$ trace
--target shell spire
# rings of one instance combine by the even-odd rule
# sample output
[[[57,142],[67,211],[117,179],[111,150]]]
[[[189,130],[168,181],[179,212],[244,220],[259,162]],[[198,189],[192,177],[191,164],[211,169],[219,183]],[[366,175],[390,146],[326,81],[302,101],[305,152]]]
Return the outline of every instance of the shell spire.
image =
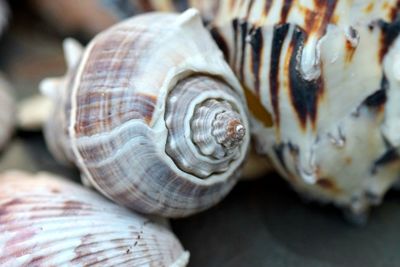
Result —
[[[199,148],[202,154],[207,155],[211,155],[216,158],[220,159],[234,151],[236,147],[240,144],[244,137],[246,132],[245,127],[241,121],[240,116],[232,107],[228,102],[223,102],[213,99],[200,104],[195,113],[191,125],[193,133],[193,140]]]
[[[246,128],[240,120],[239,116],[236,112],[232,111],[227,111],[221,113],[217,115],[213,122],[213,134],[216,138],[218,143],[222,144],[225,148],[230,149],[237,147],[241,143],[246,132]]]

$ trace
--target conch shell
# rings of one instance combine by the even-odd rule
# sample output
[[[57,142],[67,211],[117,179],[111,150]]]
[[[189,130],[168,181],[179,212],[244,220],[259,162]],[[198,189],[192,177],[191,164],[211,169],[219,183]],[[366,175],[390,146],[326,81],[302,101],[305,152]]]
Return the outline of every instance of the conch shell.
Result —
[[[215,17],[209,26],[214,38],[224,52],[225,57],[245,88],[249,107],[254,118],[252,131],[259,152],[268,155],[281,174],[301,193],[348,208],[355,214],[362,214],[371,205],[378,204],[383,195],[398,178],[400,167],[398,149],[400,142],[400,60],[398,6],[396,1],[260,1],[220,1]],[[262,112],[253,108],[262,106]]]
[[[92,185],[105,195],[116,202],[141,212],[171,217],[185,216],[204,210],[221,200],[231,189],[239,178],[239,170],[247,154],[249,143],[247,108],[241,86],[203,25],[197,11],[190,9],[181,15],[160,13],[155,13],[138,16],[120,23],[96,36],[83,51],[79,44],[69,39],[64,43],[69,70],[63,79],[47,79],[42,82],[41,90],[55,101],[55,109],[45,128],[46,141],[54,155],[60,160],[73,162],[79,167],[86,182]]]
[[[160,224],[112,203],[95,193],[74,183],[46,173],[40,173],[36,175],[15,171],[10,171],[0,175],[0,266],[90,266],[94,265],[109,266],[186,266],[190,254],[184,251],[179,241],[169,230]]]

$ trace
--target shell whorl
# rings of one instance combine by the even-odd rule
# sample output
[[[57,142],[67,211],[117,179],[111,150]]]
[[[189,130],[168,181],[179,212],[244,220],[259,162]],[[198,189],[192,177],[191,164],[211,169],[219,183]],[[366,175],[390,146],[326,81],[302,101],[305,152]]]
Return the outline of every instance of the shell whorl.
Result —
[[[207,155],[211,155],[216,158],[219,159],[233,152],[235,149],[241,142],[245,134],[246,130],[241,121],[240,116],[227,101],[220,101],[215,99],[211,99],[200,104],[194,115],[191,125],[193,133],[193,140],[199,148],[202,154]]]
[[[56,141],[52,148],[64,150],[64,154],[79,167],[83,175],[95,188],[114,201],[144,213],[157,214],[168,217],[182,217],[204,210],[222,199],[230,190],[239,178],[237,170],[241,167],[248,150],[249,136],[238,127],[236,136],[233,125],[239,123],[248,130],[247,108],[240,85],[210,35],[204,27],[196,10],[189,10],[180,15],[173,14],[155,13],[138,16],[118,24],[95,37],[84,51],[77,67],[70,70],[63,84],[65,89],[57,93],[61,102],[57,106],[63,116],[50,118],[48,125],[59,125],[58,130],[48,128],[47,138]],[[215,116],[222,112],[226,114],[215,117],[199,128],[192,124],[201,115],[197,111],[201,105],[214,100],[219,102]],[[209,140],[214,142],[213,147],[225,151],[216,157],[200,152],[205,149],[202,143],[194,141],[194,136],[201,135],[209,128]],[[238,120],[226,126],[220,123],[227,116]],[[222,134],[224,126],[228,134]]]
[[[167,143],[166,151],[180,168],[186,172],[191,173],[201,178],[206,178],[211,175],[221,173],[227,170],[231,162],[239,157],[241,152],[238,146],[244,135],[245,128],[241,122],[241,116],[233,109],[241,104],[233,97],[236,93],[222,82],[214,78],[203,76],[195,76],[182,80],[173,90],[168,99],[166,115],[166,124],[169,131],[169,136]],[[232,130],[232,126],[241,126],[241,134],[235,133],[236,128]],[[221,119],[224,119],[231,124],[227,126]],[[188,107],[184,111],[182,107]]]

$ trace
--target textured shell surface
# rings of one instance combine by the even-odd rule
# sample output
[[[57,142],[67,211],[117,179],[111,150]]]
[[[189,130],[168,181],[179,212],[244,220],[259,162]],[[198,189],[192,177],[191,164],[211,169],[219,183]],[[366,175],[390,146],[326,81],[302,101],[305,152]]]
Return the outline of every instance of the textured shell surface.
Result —
[[[41,173],[34,175],[18,171],[10,171],[0,175],[0,266],[154,266],[184,266],[188,263],[189,254],[183,250],[182,246],[172,232],[160,224],[112,203],[96,193],[77,184],[47,173]]]
[[[12,95],[11,87],[9,83],[0,72],[0,106],[1,110],[0,117],[0,148],[4,147],[10,138],[13,132],[14,128],[15,120],[14,116],[15,110],[15,104],[14,99]]]
[[[40,89],[56,101],[56,109],[46,127],[46,137],[50,148],[59,159],[66,159],[77,164],[86,180],[108,197],[119,203],[142,212],[174,217],[185,216],[206,209],[223,198],[238,180],[240,168],[247,153],[249,143],[247,106],[239,82],[225,61],[222,54],[203,25],[197,11],[190,9],[182,14],[151,13],[134,17],[118,24],[96,36],[84,50],[71,40],[67,40],[65,44],[67,61],[69,68],[65,77],[59,80],[51,79],[43,81]]]
[[[377,204],[385,192],[398,178],[400,164],[398,151],[400,126],[399,85],[399,38],[398,1],[277,1],[251,0],[245,1],[218,1],[216,16],[209,26],[214,38],[224,53],[225,57],[245,88],[250,110],[254,116],[252,132],[256,139],[259,152],[267,154],[284,177],[299,191],[349,208],[353,213],[362,213],[372,204]],[[265,109],[262,113],[256,110],[260,105]]]

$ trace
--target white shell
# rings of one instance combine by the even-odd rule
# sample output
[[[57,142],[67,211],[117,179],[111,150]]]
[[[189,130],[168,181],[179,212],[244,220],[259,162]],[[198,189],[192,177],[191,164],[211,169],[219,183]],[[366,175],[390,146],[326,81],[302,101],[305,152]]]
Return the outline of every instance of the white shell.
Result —
[[[367,210],[369,205],[377,204],[383,195],[398,178],[400,167],[399,145],[400,114],[399,51],[399,26],[397,1],[345,1],[278,1],[256,0],[252,1],[220,1],[216,16],[210,26],[214,37],[241,82],[271,116],[254,113],[252,133],[256,139],[258,151],[269,156],[277,169],[298,191],[347,208],[358,214]],[[248,103],[251,111],[253,103]],[[373,104],[378,99],[381,103]]]
[[[95,37],[83,52],[76,43],[67,40],[65,47],[69,69],[64,79],[56,80],[45,80],[41,85],[41,91],[56,101],[55,110],[45,129],[47,143],[57,158],[73,162],[79,167],[85,179],[110,199],[141,212],[173,217],[185,216],[205,209],[221,200],[230,190],[239,178],[239,170],[247,154],[249,143],[247,108],[241,86],[203,25],[197,12],[191,9],[180,15],[175,14],[155,13],[138,16],[118,24]],[[230,104],[212,106],[215,110],[206,114],[226,113],[228,122],[226,132],[236,123],[241,134],[227,136],[236,140],[227,146],[228,141],[216,138],[212,118],[204,118],[204,122],[193,124],[197,109],[212,99]],[[211,135],[215,142],[209,142],[210,138],[204,137],[206,146],[219,151],[217,157],[205,149],[200,149],[194,139],[204,134]]]
[[[131,212],[110,202],[99,195],[76,184],[50,174],[42,173],[35,175],[15,171],[11,171],[0,175],[0,266],[123,266],[184,266],[188,263],[189,253],[185,252],[176,237],[166,228],[146,218]]]

